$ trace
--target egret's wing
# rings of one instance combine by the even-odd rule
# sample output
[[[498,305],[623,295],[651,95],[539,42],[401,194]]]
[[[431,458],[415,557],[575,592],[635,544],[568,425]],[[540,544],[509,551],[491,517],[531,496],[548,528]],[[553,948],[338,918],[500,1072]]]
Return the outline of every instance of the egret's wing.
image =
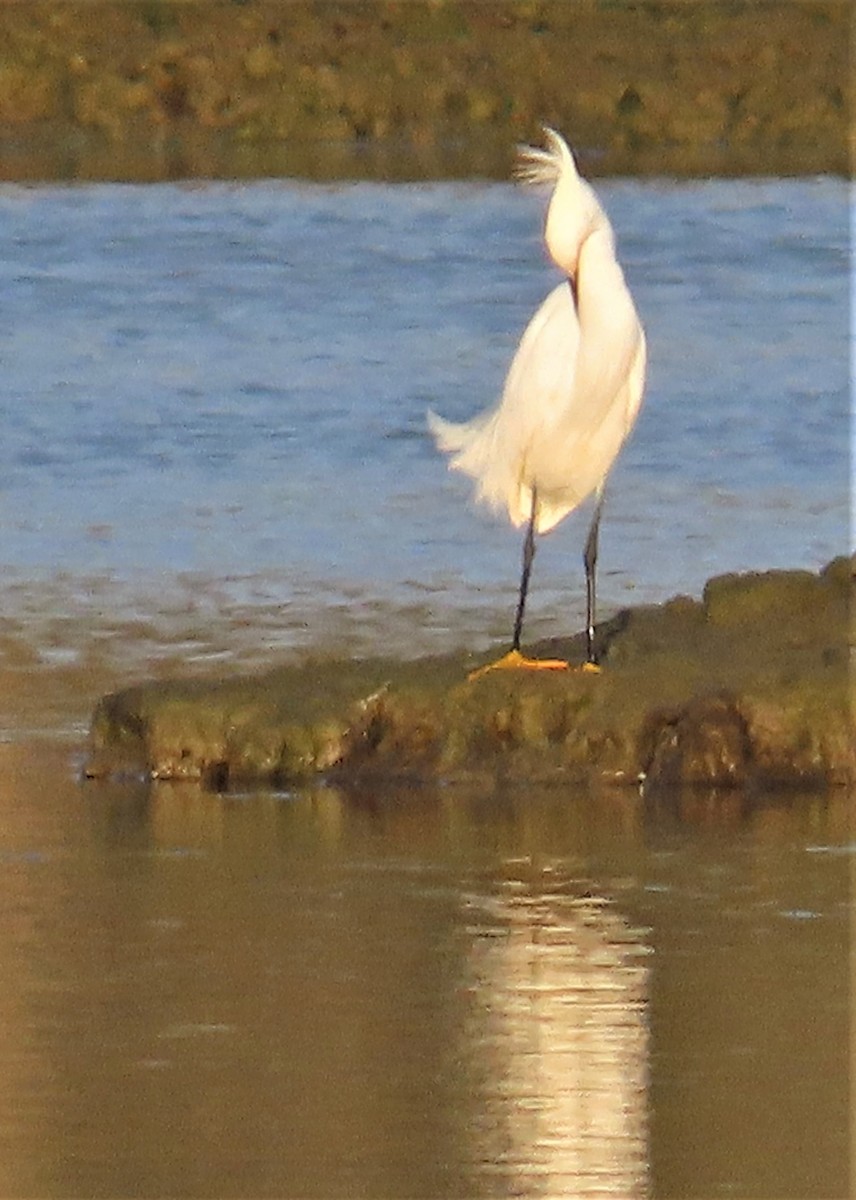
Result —
[[[524,332],[508,372],[499,409],[502,414],[509,434],[517,441],[527,444],[531,438],[540,436],[561,414],[573,389],[580,346],[580,328],[571,286],[565,282],[553,289],[537,311]]]
[[[525,331],[511,365],[499,405],[460,426],[429,414],[430,425],[441,449],[452,454],[450,465],[477,480],[476,496],[496,510],[507,509],[511,522],[519,527],[531,518],[533,488],[538,496],[537,531],[548,532],[602,484],[632,426],[641,403],[645,369],[645,343],[642,328],[618,266],[611,259],[587,281],[583,272],[578,312],[568,283],[560,284],[548,295]]]
[[[496,509],[506,508],[514,525],[521,525],[530,518],[532,478],[528,463],[532,447],[548,439],[572,392],[580,330],[569,284],[561,283],[548,295],[526,328],[512,362],[499,405],[464,424],[448,423],[430,412],[428,422],[440,449],[454,454],[449,466],[468,474],[477,481],[477,497]]]
[[[630,361],[617,354],[621,372],[602,374],[599,379],[586,378],[581,368],[569,404],[553,431],[551,443],[539,443],[532,451],[532,465],[538,488],[539,506],[537,529],[540,533],[548,532],[603,483],[633,425],[641,403],[644,384],[646,349],[641,327],[637,326],[636,334],[628,350]]]
[[[645,336],[640,324],[638,345],[628,377],[626,393],[625,418],[625,437],[629,434],[634,425],[640,409],[644,392],[647,362],[647,346]]]

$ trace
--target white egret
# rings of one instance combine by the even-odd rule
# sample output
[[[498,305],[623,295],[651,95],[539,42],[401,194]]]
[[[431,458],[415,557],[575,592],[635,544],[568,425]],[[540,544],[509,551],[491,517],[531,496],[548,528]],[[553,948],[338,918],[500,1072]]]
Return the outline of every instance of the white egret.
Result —
[[[579,176],[572,152],[559,134],[545,127],[547,150],[522,147],[518,176],[523,182],[553,186],[546,217],[545,242],[550,258],[566,277],[546,298],[526,328],[512,362],[499,405],[460,425],[428,413],[429,425],[440,449],[452,455],[449,465],[476,480],[476,497],[496,510],[506,509],[514,527],[526,526],[521,580],[511,650],[485,670],[499,667],[568,668],[564,661],[525,658],[520,651],[524,612],[537,535],[547,533],[591,495],[596,501],[584,553],[587,599],[587,669],[598,669],[594,643],[595,581],[599,527],[606,477],[638,415],[644,387],[646,352],[644,332],[616,256],[613,230],[592,188]]]

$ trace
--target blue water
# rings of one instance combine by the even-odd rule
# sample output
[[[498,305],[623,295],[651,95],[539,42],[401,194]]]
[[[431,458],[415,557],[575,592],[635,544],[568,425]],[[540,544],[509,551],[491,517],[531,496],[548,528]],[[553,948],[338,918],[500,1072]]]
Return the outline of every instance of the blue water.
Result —
[[[240,632],[278,650],[346,640],[354,651],[418,652],[462,646],[478,649],[507,634],[517,583],[520,535],[470,503],[468,481],[448,472],[425,431],[426,408],[460,420],[495,400],[522,327],[557,279],[541,248],[542,200],[509,184],[321,185],[271,181],[246,185],[6,187],[0,192],[0,423],[0,602],[6,621],[61,645],[63,621],[103,631],[133,620],[214,653]],[[649,384],[643,413],[611,479],[601,542],[601,611],[699,589],[709,575],[729,570],[819,565],[849,548],[849,194],[842,180],[605,182],[599,184],[649,339]],[[583,610],[581,551],[588,513],[582,511],[543,541],[536,563],[527,635],[565,634],[580,627]]]

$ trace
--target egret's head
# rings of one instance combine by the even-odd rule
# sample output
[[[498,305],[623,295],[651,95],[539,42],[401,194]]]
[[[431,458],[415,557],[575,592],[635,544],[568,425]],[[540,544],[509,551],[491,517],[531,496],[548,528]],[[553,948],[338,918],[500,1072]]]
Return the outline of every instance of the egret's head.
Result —
[[[608,222],[593,190],[579,175],[573,154],[562,137],[552,129],[545,127],[546,149],[522,148],[518,177],[528,183],[553,185],[553,191],[548,207],[545,230],[545,240],[549,254],[557,266],[570,276],[576,275],[580,248],[589,235],[597,229],[609,228]]]

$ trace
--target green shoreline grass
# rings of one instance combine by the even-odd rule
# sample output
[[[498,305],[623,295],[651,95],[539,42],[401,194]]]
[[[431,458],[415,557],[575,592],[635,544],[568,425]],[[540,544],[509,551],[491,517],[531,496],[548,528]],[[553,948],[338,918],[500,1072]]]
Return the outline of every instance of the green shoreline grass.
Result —
[[[130,772],[158,779],[196,779],[218,788],[249,782],[282,786],[318,777],[441,779],[482,777],[596,781],[650,789],[686,785],[749,790],[852,785],[856,760],[848,660],[849,621],[856,560],[841,556],[820,572],[782,571],[721,576],[708,581],[701,602],[680,596],[664,604],[625,610],[599,630],[604,671],[493,671],[474,680],[467,675],[474,663],[452,654],[412,663],[323,659],[243,677],[231,670],[216,678],[155,680],[101,697],[93,716],[87,773],[97,778]],[[584,656],[582,638],[537,646],[534,653],[579,664]]]

